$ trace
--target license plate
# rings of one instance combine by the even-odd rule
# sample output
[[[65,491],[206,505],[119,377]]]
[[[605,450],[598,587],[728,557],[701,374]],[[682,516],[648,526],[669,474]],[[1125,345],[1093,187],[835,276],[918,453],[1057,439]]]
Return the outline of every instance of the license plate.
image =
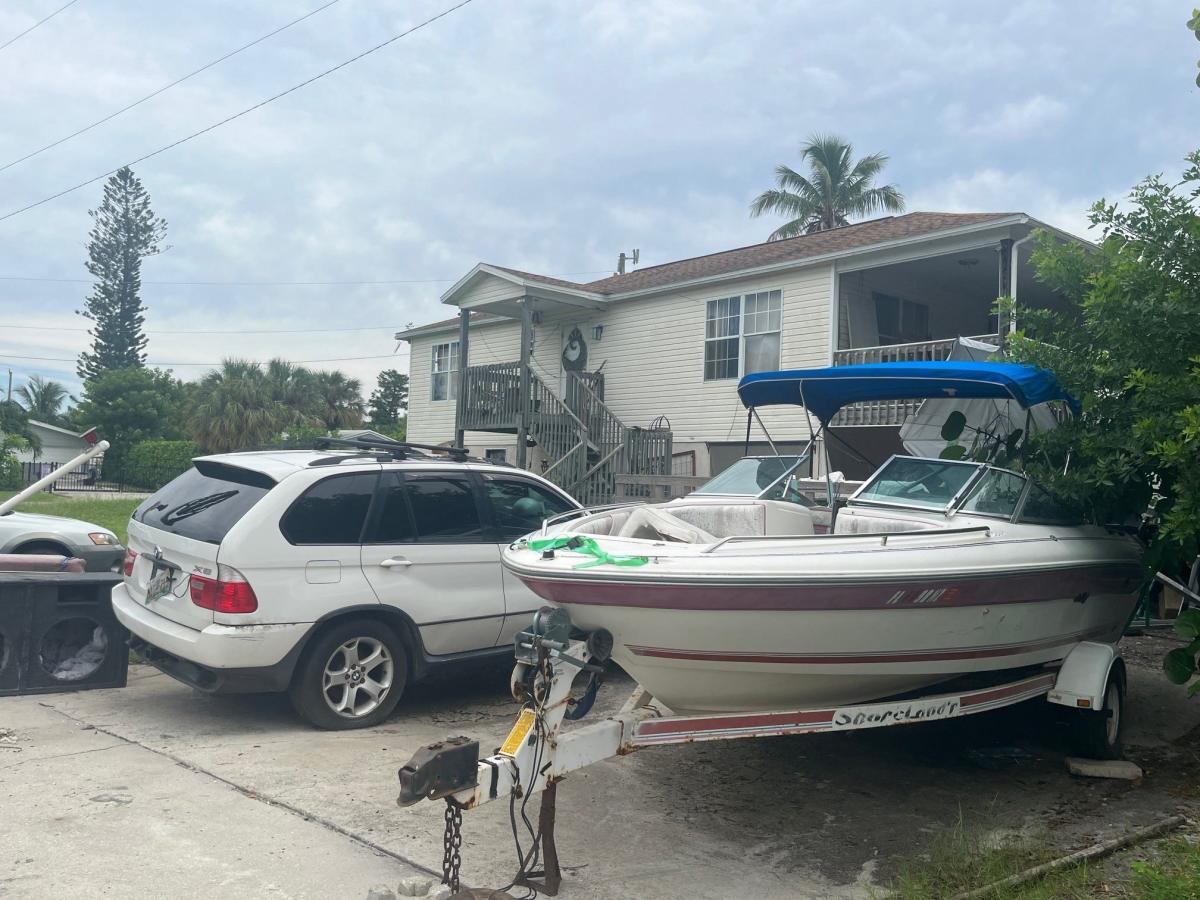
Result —
[[[169,594],[172,588],[172,570],[168,569],[162,569],[151,578],[147,586],[146,597],[148,602],[159,599]]]
[[[531,709],[522,709],[516,722],[500,749],[498,753],[511,757],[515,757],[534,726],[535,716]]]

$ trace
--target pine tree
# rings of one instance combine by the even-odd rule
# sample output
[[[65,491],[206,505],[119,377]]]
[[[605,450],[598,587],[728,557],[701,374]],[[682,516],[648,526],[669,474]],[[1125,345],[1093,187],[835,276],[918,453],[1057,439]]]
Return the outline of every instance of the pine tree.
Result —
[[[393,426],[400,422],[408,402],[408,376],[393,369],[388,369],[381,372],[378,377],[378,388],[371,393],[369,400],[369,411],[372,424],[378,426]]]
[[[77,374],[86,381],[112,370],[144,366],[147,339],[142,329],[145,309],[140,300],[141,260],[161,253],[167,222],[153,213],[149,196],[139,179],[126,167],[119,170],[105,182],[103,201],[98,209],[88,211],[94,222],[89,236],[87,269],[97,281],[85,302],[85,309],[76,312],[95,323],[88,333],[93,339],[92,351],[81,353],[77,367]]]

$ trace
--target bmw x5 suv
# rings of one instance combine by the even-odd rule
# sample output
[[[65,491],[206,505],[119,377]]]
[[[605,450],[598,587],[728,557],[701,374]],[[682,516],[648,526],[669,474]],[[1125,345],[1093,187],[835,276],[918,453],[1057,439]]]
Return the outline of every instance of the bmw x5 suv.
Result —
[[[407,685],[441,666],[511,654],[511,641],[541,602],[501,566],[500,547],[539,527],[546,518],[579,509],[577,502],[553,484],[528,472],[480,460],[424,454],[412,445],[368,445],[339,449],[234,453],[197,458],[193,467],[146,500],[131,516],[123,582],[113,592],[114,612],[132,634],[132,646],[144,659],[181,681],[209,692],[287,691],[297,712],[319,728],[342,729],[372,726],[389,716]]]

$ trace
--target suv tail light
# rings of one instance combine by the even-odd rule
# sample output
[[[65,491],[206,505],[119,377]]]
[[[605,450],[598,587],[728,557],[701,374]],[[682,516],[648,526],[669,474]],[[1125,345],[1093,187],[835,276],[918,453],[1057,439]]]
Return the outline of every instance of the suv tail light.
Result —
[[[132,549],[127,549],[124,559],[122,569],[125,577],[131,577],[132,575],[136,559],[138,555],[136,551]]]
[[[242,614],[255,612],[258,607],[257,598],[249,583],[241,573],[229,566],[218,565],[216,579],[196,574],[190,575],[189,586],[192,603],[200,607],[223,613]]]

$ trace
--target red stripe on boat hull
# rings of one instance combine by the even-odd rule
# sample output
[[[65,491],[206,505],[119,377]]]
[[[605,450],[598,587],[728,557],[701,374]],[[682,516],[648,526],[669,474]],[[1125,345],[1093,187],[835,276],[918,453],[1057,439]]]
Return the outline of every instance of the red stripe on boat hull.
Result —
[[[658,609],[721,611],[901,610],[1040,602],[1099,595],[1132,595],[1142,575],[1137,566],[1105,564],[1037,572],[989,573],[974,577],[950,576],[941,579],[880,581],[857,583],[774,583],[770,584],[629,580],[552,579],[518,573],[522,581],[540,597],[558,604]]]
[[[684,719],[647,720],[639,724],[637,730],[638,736],[649,736],[735,727],[760,729],[781,728],[792,726],[812,726],[827,725],[832,722],[834,709],[777,713],[730,715],[707,717],[688,717]]]

